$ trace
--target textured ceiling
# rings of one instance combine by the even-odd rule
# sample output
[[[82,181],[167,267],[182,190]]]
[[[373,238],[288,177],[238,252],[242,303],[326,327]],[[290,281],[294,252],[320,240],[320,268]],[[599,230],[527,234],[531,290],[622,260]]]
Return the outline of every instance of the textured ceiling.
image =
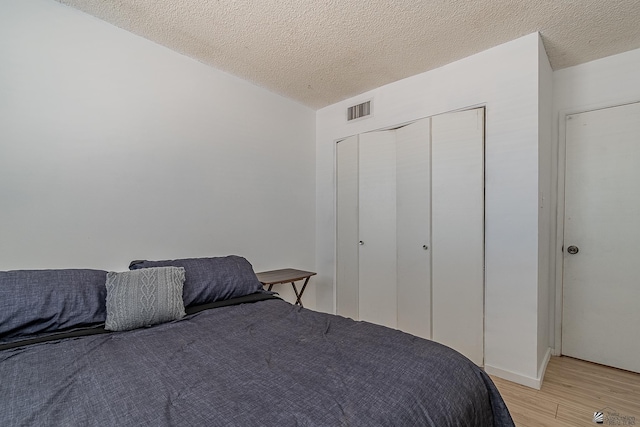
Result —
[[[314,108],[320,108],[385,84],[432,69],[536,31],[541,33],[553,69],[559,69],[640,47],[640,0],[283,0],[57,0],[129,31]]]

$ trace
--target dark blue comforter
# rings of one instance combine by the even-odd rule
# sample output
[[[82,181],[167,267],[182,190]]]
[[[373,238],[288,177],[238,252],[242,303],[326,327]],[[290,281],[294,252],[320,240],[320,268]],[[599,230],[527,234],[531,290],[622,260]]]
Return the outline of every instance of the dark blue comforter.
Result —
[[[467,359],[447,347],[384,327],[303,309],[280,300],[269,300],[206,310],[178,321],[148,328],[53,341],[0,351],[0,426],[279,426],[438,426],[513,426],[511,418],[498,392],[486,374]]]

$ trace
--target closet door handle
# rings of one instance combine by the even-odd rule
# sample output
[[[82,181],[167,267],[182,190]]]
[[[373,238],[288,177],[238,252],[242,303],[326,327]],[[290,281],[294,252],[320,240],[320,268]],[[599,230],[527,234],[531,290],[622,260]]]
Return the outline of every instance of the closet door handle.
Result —
[[[428,250],[428,246],[427,245],[423,245],[422,247],[424,250]]]
[[[365,244],[364,243],[361,239],[359,242],[360,247],[361,246]]]

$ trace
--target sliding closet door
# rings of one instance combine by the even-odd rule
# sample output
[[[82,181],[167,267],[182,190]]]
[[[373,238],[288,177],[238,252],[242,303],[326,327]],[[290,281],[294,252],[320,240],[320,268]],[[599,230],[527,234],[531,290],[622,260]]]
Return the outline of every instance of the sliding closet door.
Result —
[[[337,261],[337,280],[336,295],[337,313],[344,316],[358,319],[359,270],[358,265],[359,252],[358,239],[358,143],[358,136],[353,136],[338,142],[336,150],[337,162],[336,166],[337,180]]]
[[[393,131],[383,131],[363,134],[359,136],[359,284],[359,319],[386,326],[395,328],[397,323],[396,274],[396,166],[395,135]]]
[[[401,330],[427,339],[431,338],[431,311],[430,256],[429,252],[430,240],[429,232],[430,218],[430,119],[426,118],[396,130],[397,177],[397,327]]]
[[[457,350],[479,365],[483,365],[484,258],[484,109],[477,109],[432,117],[432,159],[432,220],[431,232],[432,242],[432,325],[433,339]]]

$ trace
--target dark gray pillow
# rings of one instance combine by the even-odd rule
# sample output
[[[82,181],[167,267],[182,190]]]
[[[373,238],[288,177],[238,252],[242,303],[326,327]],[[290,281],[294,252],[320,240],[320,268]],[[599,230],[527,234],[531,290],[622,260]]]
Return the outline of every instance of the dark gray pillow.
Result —
[[[160,267],[119,273],[115,272],[107,272],[106,283],[107,294],[106,301],[106,316],[105,329],[115,331],[123,331],[180,319],[185,316],[185,311],[182,296],[185,273],[184,267]]]
[[[107,272],[100,270],[78,269],[60,269],[58,270],[21,270],[0,272],[0,340],[13,337],[26,336],[101,323],[105,321],[106,311],[105,305],[106,293],[105,282]]]
[[[258,292],[265,292],[262,285],[258,280],[251,265],[245,258],[234,255],[224,257],[202,258],[194,258],[158,261],[135,261],[131,263],[129,268],[133,270],[161,266],[173,266],[184,267],[186,271],[183,298],[185,307],[238,297]]]

